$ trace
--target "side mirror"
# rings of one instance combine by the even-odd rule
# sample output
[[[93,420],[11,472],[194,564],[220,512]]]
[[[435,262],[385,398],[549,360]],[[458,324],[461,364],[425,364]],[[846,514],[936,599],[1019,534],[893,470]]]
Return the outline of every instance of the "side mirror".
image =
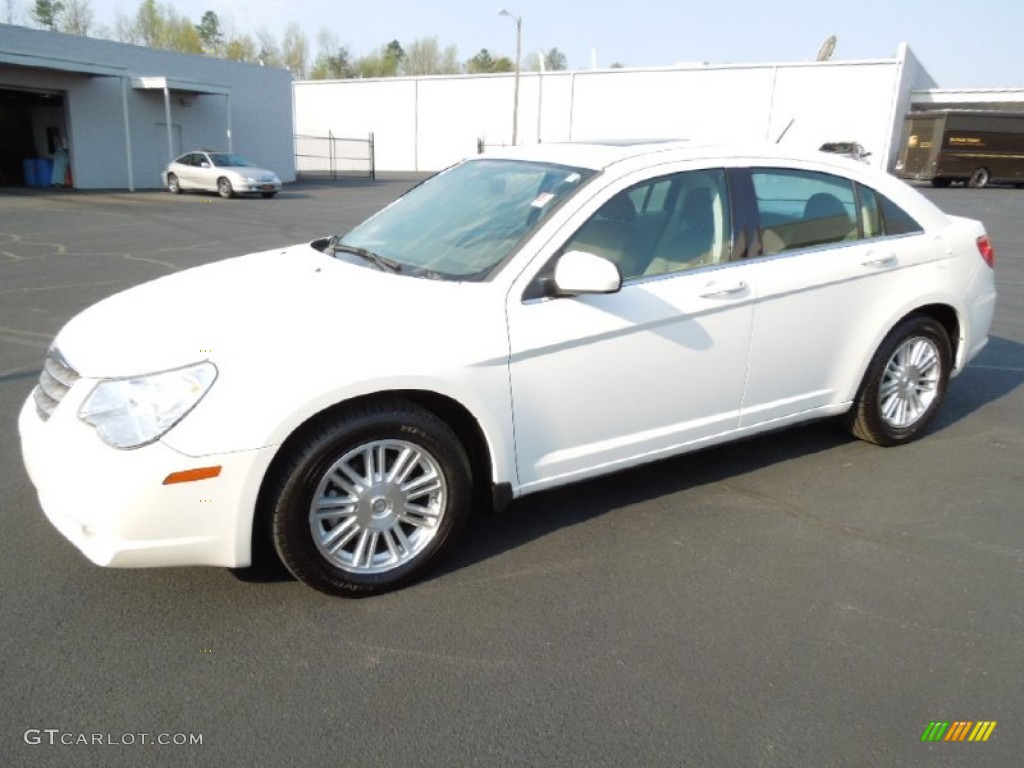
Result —
[[[553,284],[557,295],[601,294],[613,293],[621,290],[622,278],[617,266],[606,258],[584,251],[569,251],[561,256],[556,263],[553,276]]]

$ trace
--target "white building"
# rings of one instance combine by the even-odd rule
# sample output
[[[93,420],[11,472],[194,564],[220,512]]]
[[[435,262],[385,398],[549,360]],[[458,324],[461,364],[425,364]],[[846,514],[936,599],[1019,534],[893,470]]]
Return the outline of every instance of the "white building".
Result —
[[[889,168],[905,113],[911,110],[912,92],[934,88],[935,83],[904,43],[892,59],[715,66],[689,65],[652,69],[624,69],[520,74],[517,143],[634,138],[685,138],[703,142],[766,141],[817,148],[826,142],[855,141],[872,153],[870,162]],[[434,171],[476,152],[478,140],[488,145],[511,144],[515,75],[501,74],[301,82],[293,84],[296,133],[358,137],[375,134],[376,169]]]
[[[49,182],[39,170],[39,163],[52,159],[62,146],[70,155],[70,174],[66,180],[83,189],[135,189],[160,187],[160,172],[169,159],[188,149],[203,147],[236,151],[277,172],[285,182],[294,180],[291,74],[285,70],[0,24],[0,186],[34,183],[45,187]]]

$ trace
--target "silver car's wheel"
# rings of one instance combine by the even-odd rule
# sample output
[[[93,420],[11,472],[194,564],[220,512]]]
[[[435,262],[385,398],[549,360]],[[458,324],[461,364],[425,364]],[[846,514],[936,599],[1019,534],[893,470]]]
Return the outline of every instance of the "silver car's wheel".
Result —
[[[918,436],[935,414],[945,395],[951,370],[952,352],[948,334],[942,325],[930,317],[911,315],[894,328],[877,351],[868,369],[847,419],[853,434],[862,439],[882,445],[894,445],[908,442]]]
[[[232,197],[234,193],[230,180],[225,177],[221,177],[217,183],[218,192],[221,197],[226,199]]]
[[[179,179],[175,174],[172,173],[167,176],[167,186],[169,191],[174,194],[180,194],[182,190]]]
[[[319,480],[309,510],[310,530],[318,551],[331,564],[347,572],[363,574],[385,573],[414,559],[436,536],[447,508],[447,484],[438,460],[420,445],[401,440],[378,440],[356,446],[331,465]]]
[[[271,506],[260,513],[268,516],[272,538],[279,557],[294,576],[325,593],[358,596],[391,590],[416,578],[447,552],[467,518],[472,500],[471,470],[467,454],[451,428],[431,413],[403,400],[390,400],[370,404],[328,416],[291,438],[262,495]]]

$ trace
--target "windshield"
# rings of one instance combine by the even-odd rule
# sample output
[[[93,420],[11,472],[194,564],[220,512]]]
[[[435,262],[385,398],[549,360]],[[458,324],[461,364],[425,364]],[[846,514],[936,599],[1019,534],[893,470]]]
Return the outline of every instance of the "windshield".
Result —
[[[404,273],[454,280],[484,280],[513,252],[517,244],[578,189],[593,171],[545,163],[508,160],[476,159],[460,164],[428,180],[340,239],[340,244],[367,250],[396,262]]]
[[[253,165],[247,159],[240,155],[231,153],[211,153],[209,156],[214,165],[220,167],[248,167]]]

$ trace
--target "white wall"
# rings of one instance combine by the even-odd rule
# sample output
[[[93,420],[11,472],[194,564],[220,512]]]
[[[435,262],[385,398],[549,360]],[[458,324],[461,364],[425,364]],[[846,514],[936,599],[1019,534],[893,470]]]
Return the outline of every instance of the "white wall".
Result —
[[[902,46],[894,59],[841,62],[807,62],[734,66],[520,74],[518,137],[519,144],[574,140],[644,138],[686,138],[701,142],[774,141],[785,131],[784,144],[816,148],[827,141],[857,141],[872,153],[872,163],[885,167],[912,89],[932,82],[906,46]],[[296,133],[323,134],[328,127],[337,136],[359,138],[375,133],[378,171],[435,171],[475,152],[478,138],[490,145],[511,144],[514,74],[504,74],[293,83]]]

